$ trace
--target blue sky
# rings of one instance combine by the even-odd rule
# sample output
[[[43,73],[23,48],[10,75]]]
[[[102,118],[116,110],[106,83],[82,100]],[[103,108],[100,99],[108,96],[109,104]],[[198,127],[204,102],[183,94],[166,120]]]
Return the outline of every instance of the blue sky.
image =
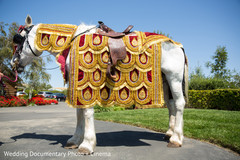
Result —
[[[229,58],[227,66],[230,69],[236,69],[239,73],[240,69],[240,50],[240,0],[173,0],[169,1],[155,0],[120,0],[116,1],[112,0],[103,1],[97,0],[86,1],[80,0],[43,0],[39,1],[27,0],[22,1],[16,0],[0,0],[0,21],[7,23],[17,22],[19,25],[23,24],[28,13],[31,15],[34,24],[40,23],[61,24],[73,24],[78,25],[82,22],[89,24],[96,24],[100,20],[115,30],[120,31],[124,29],[130,24],[134,25],[134,30],[152,32],[158,30],[169,34],[174,40],[182,43],[184,47],[189,60],[190,73],[196,66],[201,66],[205,74],[209,75],[210,71],[205,67],[205,63],[210,60],[218,45],[226,46]],[[59,69],[52,71],[48,71],[51,75],[50,84],[54,87],[63,87],[63,81]],[[49,68],[57,66],[54,59],[52,63],[47,65]]]

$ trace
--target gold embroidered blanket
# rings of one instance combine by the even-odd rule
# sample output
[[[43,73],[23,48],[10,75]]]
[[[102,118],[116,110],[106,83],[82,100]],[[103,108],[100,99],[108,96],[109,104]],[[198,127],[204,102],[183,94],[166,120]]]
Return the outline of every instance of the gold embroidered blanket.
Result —
[[[52,52],[57,53],[62,51],[68,47],[75,31],[76,31],[77,27],[76,25],[60,24],[39,24],[36,35],[35,42],[35,48],[42,52],[43,51],[48,51]]]
[[[82,35],[75,39],[70,50],[70,62],[69,85],[67,99],[67,103],[71,106],[77,108],[86,108],[91,107],[97,104],[101,106],[110,106],[115,105],[127,107],[133,105],[141,108],[152,107],[160,107],[164,105],[161,68],[161,43],[165,41],[170,41],[177,45],[181,45],[164,36],[153,33],[143,32],[136,32],[136,35],[126,36],[122,38],[126,46],[127,52],[127,57],[116,66],[116,72],[117,78],[113,80],[106,77],[107,64],[109,56],[108,37],[102,36],[98,34]]]

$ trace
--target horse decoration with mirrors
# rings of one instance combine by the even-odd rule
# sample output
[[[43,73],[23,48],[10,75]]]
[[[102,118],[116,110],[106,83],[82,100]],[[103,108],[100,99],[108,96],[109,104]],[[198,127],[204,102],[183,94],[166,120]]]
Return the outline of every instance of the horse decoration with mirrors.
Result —
[[[183,142],[183,112],[185,104],[185,100],[184,96],[187,97],[188,64],[187,59],[181,44],[176,42],[165,36],[154,33],[135,31],[131,32],[132,26],[130,25],[124,32],[117,32],[106,26],[103,22],[99,22],[99,26],[90,26],[83,24],[78,26],[74,25],[58,24],[42,24],[32,25],[32,20],[30,16],[27,16],[24,27],[21,26],[18,32],[14,37],[13,41],[17,44],[11,63],[14,69],[19,72],[23,71],[25,66],[30,63],[35,58],[40,56],[43,51],[47,51],[56,57],[61,69],[65,83],[68,83],[67,104],[72,107],[77,108],[77,123],[76,130],[73,136],[67,141],[66,148],[78,148],[79,152],[85,154],[89,154],[93,153],[96,142],[96,137],[94,125],[94,105],[107,106],[116,105],[126,107],[134,105],[139,108],[147,108],[162,107],[165,103],[169,110],[169,128],[165,136],[169,138],[169,147],[180,147]]]

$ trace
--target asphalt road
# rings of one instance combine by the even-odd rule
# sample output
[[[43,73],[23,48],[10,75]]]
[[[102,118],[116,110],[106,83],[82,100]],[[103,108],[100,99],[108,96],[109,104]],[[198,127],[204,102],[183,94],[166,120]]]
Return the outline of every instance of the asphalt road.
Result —
[[[63,147],[74,132],[76,123],[76,116],[75,109],[67,107],[66,103],[60,103],[57,105],[26,107],[0,108],[0,160],[17,159],[15,160],[28,159],[45,159],[57,160],[66,159],[79,159],[83,160],[88,159],[135,160],[148,160],[152,159],[165,160],[219,160],[228,159],[234,160],[240,159],[240,156],[229,151],[218,147],[214,145],[186,138],[185,137],[183,147],[179,148],[167,148],[167,142],[163,140],[164,134],[141,128],[109,122],[95,121],[97,140],[97,145],[94,154],[90,156],[83,156],[78,154],[77,150],[68,150]]]

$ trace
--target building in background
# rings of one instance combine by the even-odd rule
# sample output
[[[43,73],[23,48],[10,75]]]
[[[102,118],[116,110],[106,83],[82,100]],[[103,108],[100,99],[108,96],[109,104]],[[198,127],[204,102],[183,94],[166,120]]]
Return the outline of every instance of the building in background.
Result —
[[[3,82],[0,82],[0,96],[16,96],[18,85],[19,87],[23,86],[21,84],[22,81],[21,78],[18,77],[18,78],[17,82],[12,82],[7,79],[3,77],[1,80]],[[15,74],[10,68],[3,64],[1,64],[0,67],[0,72],[1,72],[5,75],[9,77],[10,79],[14,80],[16,78],[15,75]]]

